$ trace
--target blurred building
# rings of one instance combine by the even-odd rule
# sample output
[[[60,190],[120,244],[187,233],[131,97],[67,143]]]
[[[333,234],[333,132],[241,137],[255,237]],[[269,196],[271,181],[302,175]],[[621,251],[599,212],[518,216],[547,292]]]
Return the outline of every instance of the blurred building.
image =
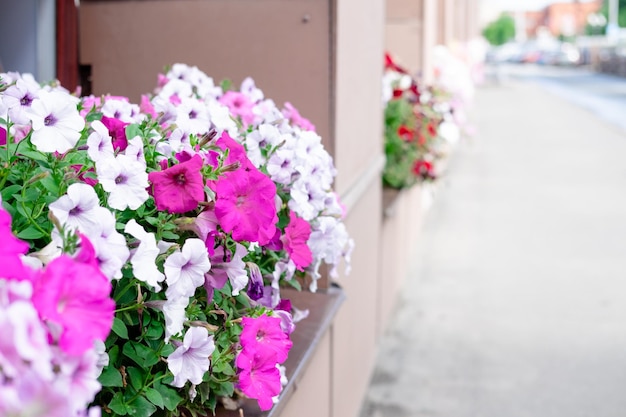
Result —
[[[602,5],[602,0],[594,0],[596,1],[584,2],[579,1],[569,2],[558,2],[547,6],[541,10],[525,12],[525,24],[526,36],[529,38],[535,38],[540,34],[542,30],[547,30],[552,36],[557,37],[561,35],[566,36],[571,36],[584,33],[585,27],[587,23],[588,16],[599,11]]]

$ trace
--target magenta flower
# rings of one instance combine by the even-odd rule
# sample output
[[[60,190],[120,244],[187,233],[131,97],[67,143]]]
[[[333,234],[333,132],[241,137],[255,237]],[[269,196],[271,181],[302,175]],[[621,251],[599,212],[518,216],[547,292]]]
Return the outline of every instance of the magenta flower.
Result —
[[[140,106],[140,110],[144,113],[149,115],[154,119],[156,119],[158,115],[153,105],[150,101],[150,99],[148,95],[142,95],[141,98]]]
[[[232,114],[241,118],[245,125],[251,125],[254,121],[254,112],[253,114],[254,103],[243,93],[232,91],[227,91],[219,100],[220,103],[228,107]]]
[[[244,317],[242,319],[243,330],[240,336],[240,341],[244,351],[253,352],[270,351],[276,354],[276,363],[282,363],[287,359],[288,353],[292,345],[292,342],[287,334],[282,330],[280,318],[262,315],[256,318]]]
[[[290,211],[290,221],[285,230],[285,232],[282,238],[285,249],[298,270],[303,271],[305,267],[309,266],[312,261],[312,253],[307,243],[311,233],[311,228],[308,222],[300,218],[292,211]]]
[[[48,264],[45,270],[40,271],[34,282],[32,302],[42,319],[49,323],[54,336],[58,338],[60,348],[65,352],[71,355],[80,355],[92,347],[95,340],[104,341],[109,333],[114,315],[115,303],[109,296],[111,289],[111,284],[99,269],[88,263],[79,262],[63,254]],[[55,333],[60,327],[60,334]]]
[[[171,213],[183,213],[195,209],[200,201],[205,199],[203,178],[201,172],[203,161],[200,155],[195,155],[190,159],[162,171],[156,171],[149,173],[148,179],[152,184],[152,194],[154,197],[157,209],[162,211],[166,210]]]
[[[0,146],[5,145],[6,145],[7,141],[7,130],[2,127],[0,127]]]
[[[115,150],[124,151],[128,145],[128,141],[126,135],[125,129],[128,124],[118,119],[109,117],[103,116],[101,121],[107,128],[112,139],[112,143]]]
[[[237,387],[247,396],[251,398],[256,399],[261,410],[264,411],[271,409],[273,405],[272,398],[280,394],[282,387],[280,379],[280,372],[276,366],[277,365],[275,352],[262,350],[251,352],[244,349],[237,357],[236,364],[239,369],[239,380]]]
[[[215,205],[215,214],[223,230],[228,233],[232,232],[233,239],[240,241],[258,242],[261,246],[270,242],[275,234],[277,219],[275,203],[276,186],[268,177],[253,167],[247,169],[239,169],[233,172],[228,172],[221,176],[215,184],[215,190],[218,196]]]
[[[219,139],[215,143],[218,147],[224,151],[228,148],[229,154],[225,161],[224,160],[225,164],[232,164],[238,162],[244,167],[252,164],[247,157],[246,150],[243,145],[231,138],[227,132],[223,132]]]
[[[20,280],[27,279],[30,275],[29,270],[26,269],[22,263],[20,256],[28,251],[28,244],[20,240],[13,235],[11,227],[11,219],[10,214],[0,207],[0,242],[3,242],[0,246],[0,278]]]
[[[294,124],[304,130],[309,131],[315,132],[315,126],[307,119],[301,116],[298,110],[290,103],[286,101],[285,105],[285,109],[283,111],[283,115],[287,118]]]

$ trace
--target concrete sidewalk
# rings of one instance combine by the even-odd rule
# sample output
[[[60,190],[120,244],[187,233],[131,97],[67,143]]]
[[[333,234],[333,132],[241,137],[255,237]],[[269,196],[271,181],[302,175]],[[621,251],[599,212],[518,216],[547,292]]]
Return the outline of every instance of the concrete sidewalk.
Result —
[[[427,218],[414,255],[411,270],[390,325],[379,348],[378,360],[361,417],[618,417],[626,416],[626,135],[585,110],[568,103],[530,83],[511,82],[503,85],[482,87],[477,94],[474,113],[478,136],[458,147]]]

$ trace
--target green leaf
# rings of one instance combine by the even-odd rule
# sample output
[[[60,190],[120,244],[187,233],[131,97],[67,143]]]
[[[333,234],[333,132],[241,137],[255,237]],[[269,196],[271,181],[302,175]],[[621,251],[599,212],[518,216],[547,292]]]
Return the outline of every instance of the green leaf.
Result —
[[[152,403],[142,396],[138,396],[128,405],[131,410],[131,414],[138,417],[151,417],[155,413],[157,409]]]
[[[160,353],[162,356],[167,357],[172,353],[173,353],[175,349],[171,344],[167,344],[161,349]]]
[[[182,400],[182,398],[175,389],[174,389],[162,384],[160,382],[155,384],[154,388],[162,395],[165,408],[171,411],[175,410]]]
[[[164,231],[162,234],[162,238],[170,240],[177,240],[179,237],[179,235],[169,231]]]
[[[124,345],[123,352],[125,356],[136,362],[139,366],[143,367],[147,367],[151,366],[155,364],[159,361],[159,356],[150,348],[144,345],[137,342],[129,342]]]
[[[227,91],[231,89],[232,85],[232,81],[229,79],[224,79],[223,81],[222,79],[221,85],[220,85],[223,91]]]
[[[232,397],[234,393],[234,384],[232,383],[227,382],[225,383],[221,383],[215,387],[214,388],[214,394],[218,396],[228,397]]]
[[[17,237],[24,240],[31,240],[38,239],[46,235],[39,230],[34,226],[32,225],[17,233]]]
[[[159,362],[159,357],[153,349],[142,344],[135,344],[135,349],[140,356],[144,358],[143,366],[148,367],[152,366]]]
[[[130,140],[138,136],[142,137],[142,133],[140,129],[139,125],[135,124],[128,124],[125,129],[126,137]]]
[[[56,196],[59,195],[59,185],[56,180],[53,176],[50,175],[43,178],[39,181],[46,190],[50,193]]]
[[[103,113],[99,112],[92,112],[88,113],[85,119],[87,122],[91,122],[102,119]]]
[[[124,400],[122,392],[117,392],[109,403],[108,406],[112,411],[118,415],[126,415],[130,412]]]
[[[125,323],[120,319],[116,317],[115,317],[113,321],[112,329],[114,333],[118,335],[119,337],[123,339],[127,339],[129,338],[128,334],[128,330]]]
[[[147,388],[145,392],[146,398],[153,404],[162,409],[164,408],[164,400],[160,392],[153,388]]]
[[[119,345],[114,345],[112,348],[108,349],[109,361],[110,364],[115,364],[117,361],[119,354]]]
[[[103,387],[122,387],[123,385],[122,378],[120,372],[113,366],[107,366],[100,375],[98,379],[100,383],[101,383]]]
[[[29,149],[22,147],[19,151],[20,156],[25,157],[26,157],[26,159],[38,161],[48,163],[48,158],[47,154],[42,153],[33,149]]]
[[[163,324],[156,320],[152,320],[149,324],[145,334],[145,337],[149,339],[156,340],[160,340],[163,334]]]
[[[134,367],[128,367],[127,366],[126,371],[129,376],[130,382],[132,387],[138,392],[142,390],[143,386],[143,373],[138,368]]]
[[[302,288],[300,282],[296,279],[295,278],[293,279],[286,281],[288,284],[294,288],[299,291],[302,291]]]
[[[7,201],[8,200],[15,195],[21,190],[22,186],[23,185],[17,184],[13,184],[2,189],[0,192],[3,201]]]

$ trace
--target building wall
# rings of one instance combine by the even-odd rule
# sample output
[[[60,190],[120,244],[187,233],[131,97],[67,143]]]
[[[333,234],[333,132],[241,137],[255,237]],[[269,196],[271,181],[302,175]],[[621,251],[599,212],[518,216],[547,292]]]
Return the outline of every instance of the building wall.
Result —
[[[0,68],[6,71],[15,71],[23,73],[30,73],[42,82],[54,80],[55,76],[55,15],[54,2],[43,0],[0,0],[0,6],[2,10],[11,12],[5,13],[0,13]]]
[[[583,34],[587,23],[587,17],[591,14],[598,12],[602,5],[602,0],[597,1],[580,3],[554,3],[538,11],[527,11],[525,14],[527,35],[532,38],[538,36],[540,28],[546,28],[552,36],[556,37],[562,34],[568,36],[579,34]]]

